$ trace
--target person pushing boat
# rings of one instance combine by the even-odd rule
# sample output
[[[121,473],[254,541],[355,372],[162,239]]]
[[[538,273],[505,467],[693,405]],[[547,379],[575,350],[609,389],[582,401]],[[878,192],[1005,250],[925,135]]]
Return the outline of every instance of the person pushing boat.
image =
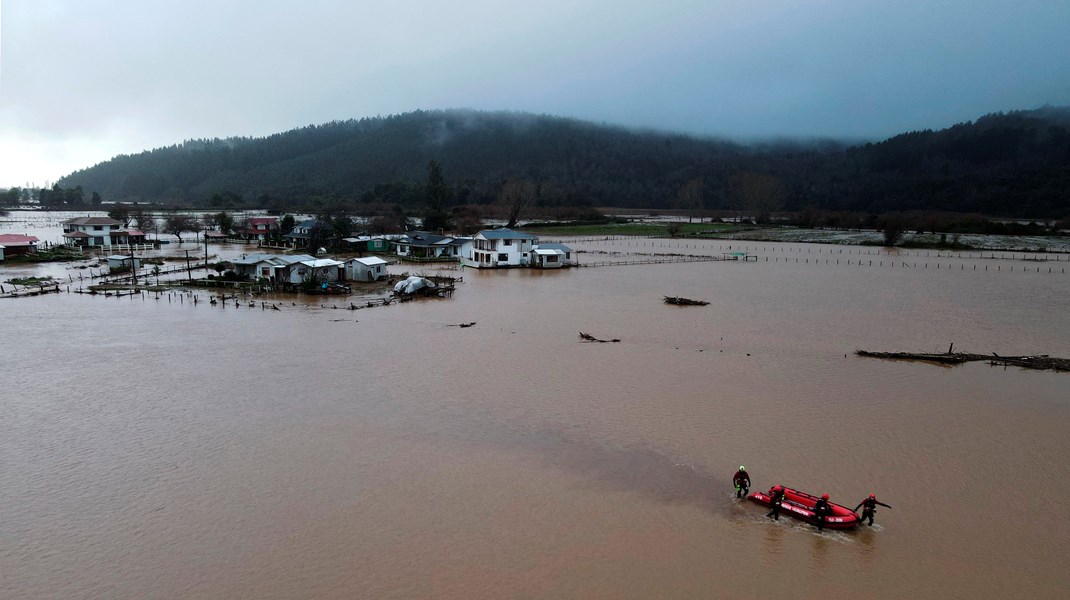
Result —
[[[815,522],[819,532],[823,529],[826,518],[831,509],[828,501],[830,496],[826,492],[814,504],[813,510]]]
[[[883,506],[892,509],[890,505],[881,502],[877,500],[875,494],[871,493],[868,497],[861,502],[855,507],[854,511],[857,512],[859,508],[863,508],[863,510],[860,522],[868,519],[868,525],[872,527],[877,505]]]
[[[778,521],[784,495],[784,488],[780,485],[775,485],[770,489],[769,494],[771,511],[767,515],[767,517],[771,517]]]
[[[751,481],[749,475],[744,466],[741,465],[733,477],[733,481],[736,491],[736,497],[740,498],[748,494]]]

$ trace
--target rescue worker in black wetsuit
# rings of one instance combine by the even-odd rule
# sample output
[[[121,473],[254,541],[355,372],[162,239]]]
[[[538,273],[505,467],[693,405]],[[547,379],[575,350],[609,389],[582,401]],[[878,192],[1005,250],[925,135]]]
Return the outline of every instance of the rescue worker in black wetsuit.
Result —
[[[779,520],[779,516],[782,505],[784,493],[784,488],[780,485],[774,485],[769,492],[771,510],[767,515],[767,517],[772,517],[776,520]]]
[[[860,507],[863,508],[861,519],[862,522],[868,519],[868,525],[871,526],[873,525],[876,508],[877,505],[883,506],[891,509],[891,506],[878,501],[873,493],[871,493],[868,498],[865,499],[854,509],[856,513]]]
[[[744,466],[741,465],[733,477],[733,483],[736,489],[736,496],[739,498],[746,496],[749,490],[750,483],[750,478]]]
[[[815,504],[813,510],[817,527],[820,532],[822,530],[827,516],[831,509],[828,502],[829,494],[825,493]]]

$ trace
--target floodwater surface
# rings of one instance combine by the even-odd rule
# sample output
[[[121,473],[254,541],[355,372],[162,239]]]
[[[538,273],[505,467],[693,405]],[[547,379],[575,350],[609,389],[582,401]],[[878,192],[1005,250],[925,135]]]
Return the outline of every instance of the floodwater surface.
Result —
[[[177,295],[124,298],[64,294],[0,301],[4,351],[0,359],[0,598],[257,598],[805,598],[1063,598],[1070,587],[1070,476],[1070,375],[969,364],[953,368],[858,358],[853,350],[965,351],[1070,356],[1070,275],[1023,260],[934,258],[872,255],[873,249],[767,244],[749,249],[759,261],[637,265],[558,271],[455,271],[464,278],[453,297],[347,312],[341,299],[275,298],[281,311],[214,306]],[[772,523],[758,505],[735,500],[729,478],[744,463],[760,489],[782,482],[852,507],[871,492],[895,508],[879,510],[874,528],[820,533],[788,517]],[[653,249],[654,242],[577,242],[584,262]],[[665,294],[710,301],[705,307],[665,306]],[[719,255],[718,241],[671,251]],[[580,331],[619,343],[582,343]]]

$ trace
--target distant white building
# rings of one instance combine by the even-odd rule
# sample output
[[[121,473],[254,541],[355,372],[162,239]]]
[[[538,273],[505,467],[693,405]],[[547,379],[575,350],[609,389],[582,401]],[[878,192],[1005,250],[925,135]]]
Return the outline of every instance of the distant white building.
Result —
[[[345,271],[346,279],[350,281],[375,281],[386,278],[387,274],[386,267],[388,262],[380,257],[372,256],[355,258],[351,259],[345,263]]]
[[[462,257],[462,263],[466,266],[481,268],[490,268],[524,266],[530,266],[532,249],[538,242],[538,238],[530,234],[520,232],[505,228],[489,230],[482,230],[472,238],[470,257]]]

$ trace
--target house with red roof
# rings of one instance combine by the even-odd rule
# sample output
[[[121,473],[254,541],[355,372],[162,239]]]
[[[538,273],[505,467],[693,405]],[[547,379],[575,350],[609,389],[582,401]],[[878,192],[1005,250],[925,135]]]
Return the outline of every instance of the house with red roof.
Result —
[[[4,260],[6,256],[11,256],[36,253],[39,239],[37,237],[24,234],[0,234],[0,261]]]
[[[279,230],[279,223],[277,219],[273,217],[252,217],[247,219],[246,226],[237,232],[243,239],[265,241],[275,231]]]

